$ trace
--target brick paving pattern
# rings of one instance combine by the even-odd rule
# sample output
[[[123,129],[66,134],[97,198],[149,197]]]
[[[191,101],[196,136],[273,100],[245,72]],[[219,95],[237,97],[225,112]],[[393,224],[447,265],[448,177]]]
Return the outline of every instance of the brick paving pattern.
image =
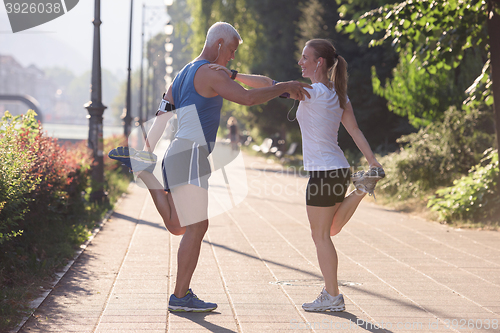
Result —
[[[350,222],[333,240],[339,256],[339,279],[346,302],[346,311],[341,313],[311,313],[302,311],[301,304],[315,299],[322,287],[321,276],[306,216],[304,190],[307,178],[281,172],[279,166],[267,163],[265,159],[245,156],[249,191],[247,198],[233,209],[210,220],[210,227],[203,244],[199,263],[191,284],[194,292],[203,300],[218,303],[218,309],[211,313],[172,314],[167,311],[168,299],[173,290],[176,270],[176,252],[181,238],[167,232],[147,190],[134,184],[113,215],[75,263],[19,332],[149,332],[218,332],[222,333],[311,332],[500,332],[500,234],[496,232],[461,230],[416,218],[375,205],[371,198],[365,198]]]

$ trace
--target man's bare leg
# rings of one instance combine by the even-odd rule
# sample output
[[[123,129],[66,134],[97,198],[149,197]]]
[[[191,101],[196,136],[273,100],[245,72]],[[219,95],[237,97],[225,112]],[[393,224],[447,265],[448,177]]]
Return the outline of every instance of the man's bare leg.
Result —
[[[176,283],[174,291],[174,295],[178,298],[181,298],[185,296],[188,289],[199,258],[201,246],[203,238],[208,228],[208,220],[207,220],[186,226],[186,231],[180,243],[177,258],[177,272]]]
[[[190,184],[172,188],[172,196],[177,208],[181,225],[185,226],[186,231],[180,243],[178,251],[177,274],[174,295],[179,298],[184,297],[188,289],[199,258],[202,241],[205,234],[208,228],[208,192],[206,189]]]
[[[161,216],[168,231],[175,235],[180,235],[185,234],[186,228],[181,226],[173,200],[171,193],[163,190],[163,185],[159,183],[159,182],[154,175],[145,171],[138,174],[138,176],[147,186],[157,209]]]

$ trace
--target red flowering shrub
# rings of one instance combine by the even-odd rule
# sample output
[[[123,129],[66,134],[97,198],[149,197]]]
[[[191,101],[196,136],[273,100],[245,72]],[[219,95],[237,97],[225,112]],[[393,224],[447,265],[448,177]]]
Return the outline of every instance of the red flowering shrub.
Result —
[[[33,159],[29,173],[32,178],[40,180],[34,189],[29,195],[32,200],[30,203],[30,215],[38,215],[54,217],[61,216],[68,211],[69,205],[76,199],[81,199],[81,192],[85,189],[88,177],[88,163],[89,155],[83,156],[81,160],[77,160],[75,154],[58,144],[57,139],[44,136],[41,129],[32,142],[25,139],[28,136],[23,134],[19,143],[20,149],[26,150],[32,153]]]
[[[7,111],[0,123],[0,287],[14,282],[18,273],[26,270],[38,273],[46,268],[60,266],[67,258],[72,256],[75,247],[85,240],[91,227],[111,205],[97,205],[87,201],[90,190],[91,152],[84,141],[76,144],[60,146],[57,140],[46,136],[40,124],[36,121],[34,112],[30,110],[26,115],[13,117]],[[105,158],[105,191],[110,193],[112,203],[123,191],[130,178],[122,173],[119,164]],[[122,136],[104,140],[106,150],[125,143]]]
[[[109,203],[98,204],[87,201],[91,190],[91,153],[85,141],[70,145],[60,145],[57,140],[46,136],[41,126],[35,118],[35,113],[31,110],[25,115],[14,117],[7,111],[0,120],[0,332],[6,327],[10,328],[23,312],[29,309],[27,294],[36,294],[38,286],[69,259],[73,257],[75,248],[88,238],[89,232],[116,200],[126,189],[131,179],[130,173],[123,173],[119,163],[106,158],[104,168],[105,177],[104,190],[108,193]],[[117,146],[126,144],[125,137],[113,137],[104,139],[104,150],[108,151]]]

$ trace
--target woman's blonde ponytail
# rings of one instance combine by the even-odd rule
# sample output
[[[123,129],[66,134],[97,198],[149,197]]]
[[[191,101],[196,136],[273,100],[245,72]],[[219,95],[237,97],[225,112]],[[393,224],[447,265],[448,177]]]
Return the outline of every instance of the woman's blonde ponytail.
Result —
[[[344,110],[347,103],[347,83],[348,79],[347,68],[347,63],[343,57],[338,55],[336,50],[332,43],[325,39],[313,39],[306,42],[306,46],[313,47],[316,58],[321,57],[326,60],[327,73],[330,73],[330,81],[334,81],[334,86],[339,98],[340,107]]]
[[[334,82],[335,88],[339,99],[340,107],[344,110],[347,103],[347,86],[348,80],[347,67],[347,63],[342,56],[337,55],[337,59],[336,63],[333,68],[332,74],[330,80]]]

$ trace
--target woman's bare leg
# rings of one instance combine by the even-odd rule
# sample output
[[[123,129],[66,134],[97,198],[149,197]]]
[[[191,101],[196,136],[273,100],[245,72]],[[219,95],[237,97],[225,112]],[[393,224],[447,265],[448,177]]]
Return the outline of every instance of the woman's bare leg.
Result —
[[[366,193],[362,191],[358,190],[354,190],[346,197],[342,203],[335,205],[339,206],[336,212],[333,217],[333,222],[331,226],[330,232],[330,236],[334,236],[340,232],[345,225],[351,218],[358,206],[362,199],[365,197]]]
[[[330,231],[334,215],[338,210],[340,205],[336,204],[335,206],[327,207],[306,206],[306,208],[310,224],[312,237],[316,247],[319,265],[324,279],[326,291],[333,296],[339,295],[337,275],[338,265],[338,257],[333,243],[330,237]]]
[[[168,231],[175,235],[184,235],[186,228],[181,226],[175,207],[171,193],[163,190],[163,185],[161,185],[154,175],[148,172],[140,172],[137,177],[141,179],[146,184],[153,199],[155,205],[158,211],[161,216]]]

